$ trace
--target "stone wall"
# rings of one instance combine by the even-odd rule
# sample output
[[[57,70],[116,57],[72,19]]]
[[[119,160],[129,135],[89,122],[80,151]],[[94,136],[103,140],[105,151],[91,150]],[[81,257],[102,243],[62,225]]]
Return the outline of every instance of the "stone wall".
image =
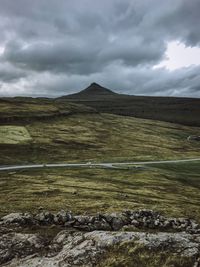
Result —
[[[119,213],[103,214],[99,213],[95,215],[75,215],[68,211],[63,210],[55,214],[47,211],[42,211],[36,214],[26,213],[13,213],[3,217],[0,220],[0,225],[18,225],[22,226],[39,225],[59,225],[65,228],[74,228],[79,230],[88,231],[101,230],[110,231],[125,230],[131,227],[137,229],[153,229],[161,231],[185,231],[191,233],[200,233],[200,226],[195,221],[188,218],[167,218],[163,216],[159,213],[155,211],[149,210],[141,210],[133,211],[129,210]]]

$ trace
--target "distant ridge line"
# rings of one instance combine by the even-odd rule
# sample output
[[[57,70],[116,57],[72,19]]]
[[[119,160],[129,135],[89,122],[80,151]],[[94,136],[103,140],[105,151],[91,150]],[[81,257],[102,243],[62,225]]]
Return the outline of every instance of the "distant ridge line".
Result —
[[[139,118],[170,122],[185,125],[196,126],[200,126],[200,98],[169,97],[128,95],[113,92],[113,91],[102,86],[96,83],[91,83],[88,87],[81,91],[77,93],[60,97],[54,101],[68,102],[72,102],[78,104],[83,104],[87,106],[91,107],[101,113],[106,113],[119,115],[126,116],[131,116]],[[199,132],[196,133],[199,135]]]

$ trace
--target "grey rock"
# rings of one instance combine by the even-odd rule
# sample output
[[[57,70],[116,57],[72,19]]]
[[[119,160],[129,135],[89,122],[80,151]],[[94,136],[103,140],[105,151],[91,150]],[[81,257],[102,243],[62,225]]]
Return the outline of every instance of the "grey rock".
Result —
[[[118,217],[114,217],[111,223],[112,229],[115,231],[119,230],[125,225],[124,222],[123,218],[119,217],[118,219]]]
[[[158,220],[157,218],[154,222],[155,227],[156,226],[159,226],[160,224],[159,218]]]
[[[67,222],[75,220],[74,219],[74,218],[71,212],[69,210],[69,212],[62,210],[61,211],[57,213],[54,217],[54,222],[55,224],[59,224],[63,225]]]
[[[95,216],[83,215],[73,216],[71,212],[62,210],[55,215],[47,211],[43,211],[39,213],[34,216],[28,213],[13,213],[3,217],[0,221],[0,226],[11,225],[16,225],[20,226],[37,224],[44,225],[53,225],[55,224],[70,228],[72,227],[86,231],[99,230],[120,230],[123,226],[128,225],[133,225],[136,227],[147,229],[171,230],[176,231],[181,231],[185,230],[191,233],[199,233],[200,227],[195,221],[189,219],[181,218],[166,218],[157,212],[151,210],[125,211],[122,213],[102,214],[98,214]]]
[[[15,257],[21,257],[36,253],[38,251],[44,246],[43,240],[39,237],[37,235],[31,234],[12,233],[8,233],[1,236],[0,237],[0,264],[2,264],[13,259]]]
[[[10,214],[5,216],[1,218],[1,224],[5,225],[14,224],[23,225],[28,224],[32,224],[34,223],[33,216],[29,213],[12,213]]]
[[[99,218],[102,219],[106,220],[107,223],[108,221],[109,225],[112,221],[113,219],[113,215],[115,218],[116,214],[99,214]]]
[[[96,220],[93,225],[94,228],[92,229],[97,230],[103,230],[107,231],[112,230],[112,229],[109,223],[107,222],[103,219],[100,221]]]
[[[135,226],[135,227],[139,227],[140,223],[136,220],[134,218],[131,222],[131,224]]]
[[[90,216],[74,216],[74,219],[77,225],[81,225],[88,224],[91,220],[90,221]]]
[[[198,229],[199,227],[199,225],[193,221],[191,221],[191,228],[194,229]]]
[[[35,216],[35,218],[39,223],[44,225],[53,224],[54,222],[54,215],[51,213],[47,211],[42,211],[44,212],[41,212]]]
[[[158,233],[128,232],[95,231],[88,233],[79,233],[70,234],[66,231],[61,231],[54,239],[49,247],[49,253],[46,255],[33,255],[32,257],[18,258],[12,260],[7,266],[10,267],[28,267],[26,266],[34,267],[38,266],[47,267],[66,267],[85,266],[89,267],[96,266],[107,249],[113,246],[118,245],[124,242],[131,242],[135,244],[140,244],[149,249],[164,249],[162,248],[173,250],[173,255],[189,257],[197,257],[199,252],[199,246],[200,236],[194,236],[184,232],[178,233]],[[56,245],[60,248],[55,252]],[[55,253],[51,253],[53,249]]]

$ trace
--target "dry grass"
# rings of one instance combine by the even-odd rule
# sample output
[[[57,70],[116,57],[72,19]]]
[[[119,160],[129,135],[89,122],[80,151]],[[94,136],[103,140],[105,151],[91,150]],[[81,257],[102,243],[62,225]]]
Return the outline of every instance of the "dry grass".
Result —
[[[148,249],[143,246],[136,244],[132,242],[125,242],[120,245],[115,246],[115,247],[110,249],[102,258],[100,263],[98,267],[143,267],[147,266],[150,267],[189,267],[194,266],[195,259],[187,257],[180,257],[179,255],[175,254],[169,249]]]
[[[102,114],[78,114],[66,117],[53,119],[41,122],[35,121],[29,123],[23,124],[31,135],[32,140],[29,144],[23,145],[1,146],[0,164],[5,164],[28,163],[33,162],[37,163],[48,162],[54,162],[93,161],[113,161],[142,160],[167,159],[175,159],[197,157],[200,155],[200,143],[196,142],[187,142],[187,135],[194,135],[198,133],[198,128],[177,125],[169,123],[146,120],[129,117],[123,117],[114,115]]]
[[[78,212],[114,211],[123,209],[150,208],[162,211],[171,216],[191,216],[200,219],[199,203],[200,167],[198,162],[168,165],[158,165],[142,169],[118,169],[114,170],[96,169],[45,169],[10,172],[0,172],[0,179],[1,192],[0,197],[0,214],[17,211],[36,210],[41,206],[53,211],[68,209]],[[175,159],[200,157],[200,142],[187,142],[187,136],[198,134],[198,128],[191,127],[162,122],[105,114],[76,114],[65,117],[42,121],[32,121],[28,123],[20,123],[27,129],[33,141],[25,144],[18,144],[0,145],[0,165],[33,163],[80,162],[94,161],[115,162],[135,160]]]
[[[140,169],[129,169],[120,170],[84,168],[80,169],[68,169],[64,168],[56,169],[48,169],[28,170],[13,172],[0,172],[0,185],[1,189],[0,200],[0,213],[5,214],[10,212],[23,211],[35,211],[41,206],[48,210],[57,211],[62,209],[71,210],[77,213],[89,212],[88,213],[120,211],[124,209],[130,209],[147,208],[157,210],[169,216],[191,217],[200,221],[200,178],[199,174],[200,168],[200,163],[188,163],[188,165],[182,163],[151,167]]]

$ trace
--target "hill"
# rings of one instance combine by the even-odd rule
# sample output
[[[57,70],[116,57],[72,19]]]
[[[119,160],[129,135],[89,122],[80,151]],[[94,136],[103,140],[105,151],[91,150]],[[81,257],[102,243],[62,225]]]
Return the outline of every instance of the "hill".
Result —
[[[56,102],[72,102],[85,105],[94,108],[100,112],[122,115],[127,116],[132,116],[140,118],[150,119],[182,124],[187,125],[196,126],[200,126],[200,99],[194,98],[166,97],[135,96],[118,94],[97,84],[92,83],[89,87],[78,93],[57,98]]]
[[[99,211],[111,212],[124,209],[152,208],[164,212],[170,216],[186,216],[200,218],[199,199],[199,162],[185,163],[151,166],[136,168],[118,169],[78,168],[73,169],[57,168],[0,172],[1,187],[0,198],[0,214],[5,214],[9,212],[26,211],[36,211],[41,206],[48,210],[55,211],[63,209],[79,212],[87,212],[91,213]],[[195,158],[199,156],[200,142],[187,142],[187,136],[197,134],[198,128],[150,120],[146,120],[132,117],[126,117],[110,114],[86,113],[77,113],[60,116],[53,116],[47,119],[31,118],[28,111],[28,119],[7,122],[0,125],[0,165],[40,163],[93,162],[119,162],[135,160],[141,160]],[[12,105],[13,116],[15,113],[15,105]]]
[[[114,162],[170,159],[193,158],[199,157],[200,143],[193,141],[187,141],[188,135],[198,135],[199,128],[164,122],[95,112],[95,110],[80,105],[46,99],[12,98],[14,99],[1,99],[0,104],[1,121],[0,128],[0,165],[9,165],[39,163],[94,162]],[[171,216],[186,216],[200,218],[199,199],[199,162],[161,165],[126,169],[99,169],[95,168],[67,169],[61,168],[9,171],[0,173],[1,186],[0,199],[0,214],[5,214],[9,212],[37,210],[41,206],[49,210],[57,211],[63,209],[68,209],[79,212],[115,211],[127,208],[151,208],[165,212]]]
[[[1,122],[0,129],[0,139],[2,142],[0,145],[1,152],[0,157],[0,165],[22,163],[42,163],[46,162],[53,163],[57,162],[86,161],[92,160],[107,161],[124,161],[132,159],[139,160],[169,159],[180,158],[195,157],[199,155],[200,142],[190,142],[186,140],[189,135],[198,135],[198,129],[194,127],[190,127],[167,123],[130,117],[126,117],[110,114],[101,114],[90,111],[87,114],[81,105],[79,112],[77,111],[78,105],[76,105],[76,113],[69,109],[68,112],[60,113],[54,111],[54,106],[47,104],[48,109],[43,113],[38,111],[41,106],[34,105],[36,114],[29,113],[31,105],[27,107],[27,117],[25,117],[25,111],[26,105],[21,105],[21,109],[23,109],[21,121],[15,114],[15,105],[12,104],[12,109],[9,109],[9,117],[3,116],[5,123]],[[10,117],[13,109],[13,118]],[[32,118],[30,114],[34,115]]]
[[[81,113],[82,114],[87,113],[91,113],[96,112],[94,109],[80,104],[78,105],[74,103],[63,103],[55,102],[54,100],[46,98],[42,98],[20,97],[16,97],[12,98],[0,98],[0,124],[9,123],[14,122],[14,123],[18,122],[21,123],[26,122],[30,122],[34,120],[47,120],[52,118],[65,116],[77,113]]]
[[[80,161],[96,160],[105,161],[125,161],[130,159],[143,160],[166,159],[194,157],[198,156],[199,142],[187,142],[188,135],[199,135],[198,128],[179,125],[151,120],[139,119],[139,118],[99,113],[93,108],[78,104],[64,101],[56,101],[52,99],[37,98],[39,99],[18,97],[16,98],[6,98],[0,99],[0,147],[1,151],[0,160],[0,165],[6,164],[51,162]],[[91,86],[81,93],[83,95],[92,94],[101,96],[109,95],[113,98],[114,92],[100,88],[96,84]]]
[[[77,93],[66,96],[61,97],[60,99],[70,98],[71,99],[81,99],[86,100],[88,99],[93,100],[103,100],[109,98],[111,98],[119,96],[118,94],[112,91],[111,90],[101,86],[96,83],[92,83],[85,89]]]

